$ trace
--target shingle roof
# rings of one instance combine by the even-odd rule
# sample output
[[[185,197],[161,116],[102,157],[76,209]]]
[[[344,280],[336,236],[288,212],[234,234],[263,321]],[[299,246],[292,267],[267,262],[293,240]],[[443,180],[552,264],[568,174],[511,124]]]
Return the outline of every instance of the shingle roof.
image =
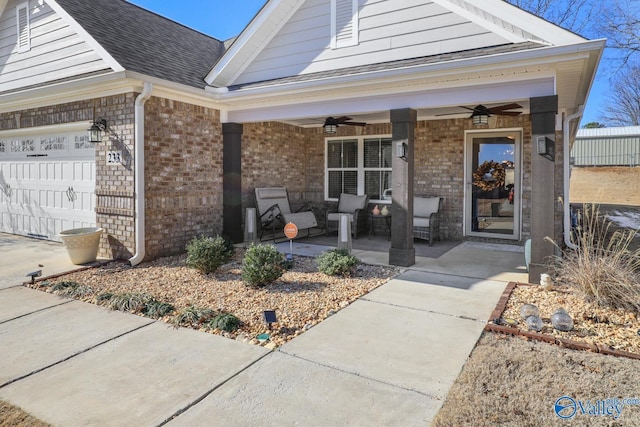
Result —
[[[57,0],[58,4],[68,13],[123,67],[127,70],[199,88],[205,88],[204,78],[224,52],[224,43],[216,39],[122,0]]]
[[[436,55],[378,63],[299,75],[258,82],[254,82],[230,86],[229,90],[251,89],[252,88],[263,87],[329,78],[350,75],[355,75],[372,72],[413,67],[418,66],[492,55],[539,48],[547,46],[536,42],[524,42],[490,47]]]

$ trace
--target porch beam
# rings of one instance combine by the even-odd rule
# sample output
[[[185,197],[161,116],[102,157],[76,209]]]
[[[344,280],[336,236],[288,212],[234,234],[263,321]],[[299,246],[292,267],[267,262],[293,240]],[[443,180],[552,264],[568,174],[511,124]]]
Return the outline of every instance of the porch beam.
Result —
[[[415,264],[415,249],[413,245],[413,207],[414,185],[414,150],[415,130],[417,119],[417,111],[409,108],[390,110],[390,115],[392,126],[392,193],[391,246],[389,252],[389,264],[408,267]],[[400,156],[404,144],[404,157]]]
[[[548,272],[545,263],[554,253],[554,246],[549,242],[545,241],[545,237],[555,238],[555,203],[556,197],[555,162],[538,154],[536,141],[540,137],[545,137],[555,141],[556,137],[555,132],[556,117],[558,106],[558,97],[554,95],[541,97],[530,98],[531,119],[532,123],[531,186],[531,256],[529,267],[529,283],[539,283],[540,275]]]
[[[242,195],[241,178],[242,174],[241,161],[241,147],[243,128],[243,124],[233,123],[222,123],[223,133],[223,235],[231,240],[235,243],[239,243],[243,241],[242,217]]]

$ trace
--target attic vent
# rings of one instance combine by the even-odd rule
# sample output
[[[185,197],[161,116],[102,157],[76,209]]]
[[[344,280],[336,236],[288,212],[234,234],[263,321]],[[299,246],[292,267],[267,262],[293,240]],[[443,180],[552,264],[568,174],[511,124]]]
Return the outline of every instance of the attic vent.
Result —
[[[29,51],[31,47],[30,44],[31,39],[30,36],[29,9],[29,3],[25,2],[17,6],[16,10],[17,22],[17,38],[18,52],[24,52]]]
[[[331,0],[331,19],[332,41],[332,48],[335,49],[343,47],[357,45],[359,28],[358,30],[359,19],[358,0]]]

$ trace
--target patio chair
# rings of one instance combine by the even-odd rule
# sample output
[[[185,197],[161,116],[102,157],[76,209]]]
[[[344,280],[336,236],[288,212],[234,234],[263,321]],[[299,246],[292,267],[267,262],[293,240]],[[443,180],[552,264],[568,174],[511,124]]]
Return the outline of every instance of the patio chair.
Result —
[[[338,205],[336,210],[329,210],[326,214],[326,233],[328,236],[330,231],[337,230],[340,218],[339,214],[349,214],[349,218],[351,225],[352,238],[357,239],[357,235],[359,226],[366,218],[366,214],[365,210],[368,203],[368,195],[355,195],[343,193],[339,197]]]
[[[430,246],[432,246],[434,238],[440,239],[439,229],[440,221],[440,216],[442,209],[444,197],[414,197],[413,232],[415,238],[428,240]]]
[[[289,201],[287,189],[283,187],[270,187],[268,188],[255,188],[255,196],[257,212],[259,220],[260,234],[261,240],[265,231],[270,228],[273,236],[275,236],[277,230],[282,230],[285,224],[290,222],[295,224],[299,230],[307,230],[307,234],[310,234],[310,229],[318,226],[315,215],[311,209],[310,204],[306,203],[296,211],[292,212]]]

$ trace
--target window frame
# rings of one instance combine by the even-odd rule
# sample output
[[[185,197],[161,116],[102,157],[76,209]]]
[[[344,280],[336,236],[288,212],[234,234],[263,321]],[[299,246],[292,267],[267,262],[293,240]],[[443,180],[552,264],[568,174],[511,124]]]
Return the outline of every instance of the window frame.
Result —
[[[385,168],[383,167],[376,168],[364,167],[364,143],[365,139],[387,139],[392,140],[392,135],[381,135],[344,136],[336,137],[326,137],[324,151],[324,201],[330,201],[337,202],[339,198],[333,198],[329,197],[329,171],[357,171],[357,195],[361,195],[365,194],[365,171],[385,171],[392,172],[392,167]],[[333,141],[345,141],[348,140],[357,140],[357,163],[355,168],[329,168],[329,143]],[[370,202],[374,202],[380,204],[391,204],[392,200],[376,199],[370,199]]]

